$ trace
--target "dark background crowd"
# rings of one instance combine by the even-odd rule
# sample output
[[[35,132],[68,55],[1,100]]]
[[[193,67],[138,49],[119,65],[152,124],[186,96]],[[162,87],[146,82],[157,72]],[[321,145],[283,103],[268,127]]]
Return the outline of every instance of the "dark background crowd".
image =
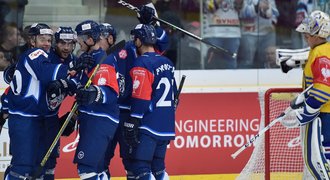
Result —
[[[255,9],[250,12],[244,10],[244,5],[249,3],[251,0],[183,0],[179,1],[169,0],[152,0],[157,10],[159,18],[167,21],[177,27],[182,28],[198,36],[211,42],[215,45],[238,54],[237,58],[228,58],[224,53],[214,50],[208,46],[190,37],[186,34],[168,25],[160,24],[167,32],[170,36],[170,47],[165,53],[176,65],[176,69],[194,70],[199,69],[245,69],[268,68],[279,68],[275,61],[275,50],[278,48],[289,48],[294,49],[306,47],[302,37],[295,30],[296,26],[301,22],[308,12],[315,9],[328,10],[328,4],[322,4],[321,1],[313,0],[260,0],[254,7]],[[0,23],[2,26],[0,29],[0,70],[4,70],[9,65],[15,63],[20,53],[26,48],[25,44],[28,38],[23,28],[31,24],[24,22],[24,9],[32,0],[0,0]],[[125,35],[123,38],[129,39],[129,34],[128,29],[132,28],[126,24],[135,24],[137,21],[135,12],[123,6],[116,1],[108,0],[100,0],[99,3],[106,9],[103,15],[100,9],[100,14],[99,22],[109,22],[116,27],[118,31]],[[235,11],[239,24],[234,28],[240,28],[240,32],[236,33],[236,35],[229,30],[227,34],[212,32],[209,36],[207,28],[215,26],[207,22],[206,16],[219,18],[229,11],[231,7]],[[253,18],[256,25],[253,34],[246,31],[246,24],[250,23]],[[137,7],[152,1],[149,0],[136,0],[134,1],[126,1]],[[87,0],[82,0],[82,6],[88,6]],[[255,13],[255,17],[251,16],[251,12]],[[264,23],[269,23],[264,28]],[[215,14],[220,12],[220,16]]]

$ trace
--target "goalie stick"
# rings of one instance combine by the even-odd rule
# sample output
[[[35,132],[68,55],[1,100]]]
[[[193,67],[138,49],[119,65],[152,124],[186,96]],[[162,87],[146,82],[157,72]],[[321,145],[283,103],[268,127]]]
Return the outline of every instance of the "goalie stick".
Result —
[[[204,43],[221,52],[229,55],[233,58],[236,58],[237,54],[235,53],[230,52],[230,51],[221,47],[215,45],[194,34],[170,23],[169,22],[154,16],[153,15],[153,19],[167,25],[171,27],[175,30],[178,30],[191,37]],[[119,0],[118,3],[128,8],[137,12],[139,12],[139,9],[136,7],[122,0]]]
[[[241,153],[250,146],[262,135],[278,122],[282,121],[289,113],[293,110],[291,106],[289,105],[290,106],[286,108],[284,112],[279,115],[276,119],[272,121],[266,126],[261,130],[245,144],[239,149],[234,153],[230,156],[234,159]],[[301,94],[305,94],[313,85],[310,85],[309,87],[304,90]]]
[[[75,102],[68,116],[64,122],[58,133],[52,143],[48,150],[31,179],[31,180],[35,180],[41,175],[43,168],[45,165],[50,156],[51,153],[54,149],[56,145],[64,131],[70,120],[75,113],[78,107],[78,104]],[[96,74],[96,73],[103,62],[106,59],[107,55],[104,55],[97,65],[95,66],[94,70],[88,80],[84,87],[86,90],[91,84],[93,79]],[[123,48],[125,46],[126,42],[127,41],[123,40],[118,43],[110,48],[109,52],[113,52]]]

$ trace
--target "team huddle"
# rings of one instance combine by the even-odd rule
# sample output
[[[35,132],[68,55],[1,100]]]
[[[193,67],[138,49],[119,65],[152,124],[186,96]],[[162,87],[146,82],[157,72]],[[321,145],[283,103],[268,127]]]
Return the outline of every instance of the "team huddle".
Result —
[[[177,89],[174,77],[174,64],[162,54],[168,47],[168,38],[163,30],[154,22],[155,10],[146,5],[139,9],[138,18],[140,22],[131,32],[131,40],[123,43],[123,47],[116,46],[116,31],[113,26],[107,23],[98,24],[90,19],[77,24],[74,30],[70,27],[61,27],[54,33],[47,24],[35,23],[29,28],[30,46],[25,52],[21,54],[17,64],[9,67],[4,74],[5,81],[10,85],[2,96],[1,123],[4,124],[7,118],[9,130],[11,162],[5,173],[5,179],[54,179],[55,174],[56,160],[59,156],[59,141],[54,141],[59,134],[62,124],[66,125],[62,136],[69,136],[78,124],[80,138],[73,161],[76,165],[80,179],[110,179],[110,172],[108,168],[117,144],[120,148],[120,156],[127,174],[127,179],[169,179],[165,169],[165,158],[167,146],[175,136],[175,114]],[[59,118],[59,109],[66,96],[73,96],[76,101],[77,109],[72,117],[68,113]],[[47,152],[54,142],[57,146],[52,150],[40,172],[38,169]],[[80,54],[77,58],[73,53],[76,42],[80,45]],[[55,43],[52,47],[53,37]]]

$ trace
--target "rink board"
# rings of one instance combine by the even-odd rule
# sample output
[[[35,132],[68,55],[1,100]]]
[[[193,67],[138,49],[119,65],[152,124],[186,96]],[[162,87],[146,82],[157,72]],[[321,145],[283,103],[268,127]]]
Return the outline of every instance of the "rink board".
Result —
[[[187,78],[176,116],[176,140],[171,143],[169,147],[166,161],[167,171],[171,175],[171,179],[234,179],[241,171],[247,162],[253,150],[253,147],[249,148],[242,153],[237,159],[233,160],[230,155],[234,152],[249,139],[258,132],[260,120],[260,110],[258,96],[258,92],[261,87],[254,85],[271,85],[272,78],[277,77],[268,73],[264,76],[262,71],[248,71],[249,76],[239,71],[224,71],[225,75],[223,75],[217,71],[211,71],[207,79],[201,79],[202,75],[207,75],[206,70],[196,74],[191,71],[183,71],[178,74],[177,80],[181,74],[187,74]],[[78,141],[77,134],[73,133],[70,137],[61,138],[61,156],[58,162],[56,173],[56,178],[78,178],[76,167],[72,162],[76,146]],[[0,138],[0,171],[3,171],[10,163],[8,130],[4,128]],[[117,148],[115,157],[112,161],[110,167],[112,176],[116,179],[116,177],[124,177],[125,173],[120,161]],[[296,82],[296,74],[288,74],[290,76],[281,76],[273,81],[277,83],[282,83],[284,78],[288,83]],[[71,108],[72,99],[67,101],[61,111],[61,115]],[[249,82],[245,79],[256,79],[257,74],[259,76],[258,81]],[[6,87],[1,82],[1,91]],[[269,86],[262,86],[263,90]],[[293,81],[288,81],[288,79],[293,79]],[[224,85],[219,88],[219,84]],[[230,84],[234,82],[238,84]]]

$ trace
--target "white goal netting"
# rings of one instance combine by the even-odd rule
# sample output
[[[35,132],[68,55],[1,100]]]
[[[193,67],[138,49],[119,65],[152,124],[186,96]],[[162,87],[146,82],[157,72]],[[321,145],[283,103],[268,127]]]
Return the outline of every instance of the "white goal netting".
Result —
[[[297,180],[302,179],[304,167],[299,135],[300,129],[298,128],[292,129],[288,129],[281,125],[281,123],[277,123],[264,135],[259,138],[255,143],[254,150],[248,162],[240,174],[236,179],[239,180],[255,180],[259,179],[274,180]],[[261,123],[260,128],[262,129],[267,124],[278,117],[289,105],[292,100],[302,91],[298,88],[293,88],[289,89],[285,88],[276,88],[275,89],[271,89],[259,93],[259,97],[261,112]],[[289,119],[293,117],[286,117]]]

